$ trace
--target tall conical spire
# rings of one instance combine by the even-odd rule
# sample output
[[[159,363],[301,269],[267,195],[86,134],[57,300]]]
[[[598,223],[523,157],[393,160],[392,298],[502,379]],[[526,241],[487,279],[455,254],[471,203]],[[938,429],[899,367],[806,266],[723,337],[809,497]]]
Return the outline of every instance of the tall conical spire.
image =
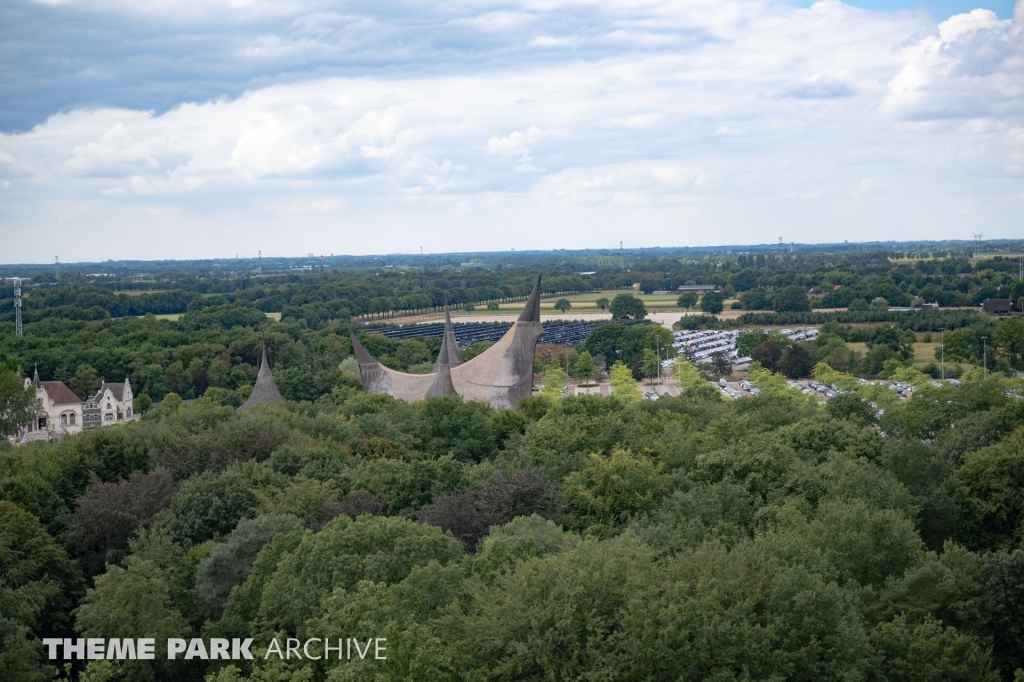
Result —
[[[35,367],[33,381],[33,385],[38,388],[40,384],[40,380],[38,370],[38,366],[36,365]]]
[[[386,385],[390,386],[389,382],[384,381],[386,373],[378,361],[371,356],[350,328],[350,338],[359,370],[364,392],[381,392],[378,387]]]
[[[379,365],[379,362],[377,361],[369,354],[350,328],[350,340],[352,344],[356,360],[360,367],[367,365]]]
[[[447,305],[445,307],[445,325],[441,348],[436,362],[434,368],[434,372],[438,372],[442,365],[453,367],[463,364],[464,360],[459,349],[453,326]]]
[[[458,395],[451,378],[450,366],[447,364],[442,364],[436,371],[434,380],[426,393],[425,397],[444,396],[451,396]]]
[[[252,392],[250,396],[243,405],[238,408],[239,411],[247,411],[256,405],[273,402],[281,402],[284,400],[277,389],[270,370],[267,358],[265,343],[263,345],[261,363],[256,382]]]
[[[540,307],[541,285],[541,277],[539,274],[536,283],[527,301],[523,311],[517,320],[520,322],[540,322]]]

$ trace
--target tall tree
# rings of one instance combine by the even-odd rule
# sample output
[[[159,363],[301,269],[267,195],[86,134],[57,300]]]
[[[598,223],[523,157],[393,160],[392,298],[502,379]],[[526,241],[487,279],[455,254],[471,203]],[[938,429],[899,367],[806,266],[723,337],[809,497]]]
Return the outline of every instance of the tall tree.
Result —
[[[641,400],[642,396],[639,388],[629,368],[620,362],[616,362],[612,367],[609,373],[609,380],[612,392],[614,396],[627,403]]]
[[[686,310],[691,309],[697,302],[698,298],[696,294],[692,292],[687,292],[677,297],[677,306]]]
[[[612,319],[618,321],[639,321],[645,319],[647,314],[646,307],[641,299],[630,294],[619,294],[612,301],[609,307],[612,314]]]
[[[700,302],[701,310],[709,314],[716,314],[721,313],[724,308],[724,295],[716,291],[709,291],[702,296]]]
[[[36,417],[38,406],[34,388],[30,386],[25,388],[18,376],[8,369],[6,365],[0,362],[0,437],[18,434],[22,428],[32,422]]]

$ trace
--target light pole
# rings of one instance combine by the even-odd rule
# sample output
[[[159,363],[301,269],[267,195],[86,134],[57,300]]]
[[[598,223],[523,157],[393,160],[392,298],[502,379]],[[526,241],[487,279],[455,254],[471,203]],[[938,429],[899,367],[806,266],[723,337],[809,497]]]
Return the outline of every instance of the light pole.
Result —
[[[987,380],[987,337],[983,336],[982,338],[983,342],[983,378]]]
[[[942,380],[945,381],[944,366],[944,328],[940,328],[940,358]]]

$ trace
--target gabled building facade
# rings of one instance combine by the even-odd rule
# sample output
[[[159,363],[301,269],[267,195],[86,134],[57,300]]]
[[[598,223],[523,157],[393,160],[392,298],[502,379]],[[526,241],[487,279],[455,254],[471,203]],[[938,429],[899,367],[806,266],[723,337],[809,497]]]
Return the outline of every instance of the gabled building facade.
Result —
[[[83,412],[84,428],[89,429],[132,421],[138,421],[138,415],[134,413],[133,392],[129,380],[126,376],[124,383],[103,383],[98,391],[92,396],[83,402]]]
[[[134,411],[132,388],[128,379],[123,383],[103,384],[95,395],[83,402],[63,381],[41,381],[36,370],[33,379],[25,379],[25,387],[34,386],[39,407],[36,418],[33,422],[24,426],[20,434],[8,439],[13,443],[25,443],[38,440],[53,440],[63,436],[79,433],[86,429],[139,420]]]

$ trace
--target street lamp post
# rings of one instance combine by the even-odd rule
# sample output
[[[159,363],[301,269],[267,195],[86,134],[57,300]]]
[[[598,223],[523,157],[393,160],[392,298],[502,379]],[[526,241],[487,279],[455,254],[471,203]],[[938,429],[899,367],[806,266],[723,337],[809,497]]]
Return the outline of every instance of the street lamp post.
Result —
[[[942,380],[945,381],[944,364],[944,328],[940,328],[940,358]]]

